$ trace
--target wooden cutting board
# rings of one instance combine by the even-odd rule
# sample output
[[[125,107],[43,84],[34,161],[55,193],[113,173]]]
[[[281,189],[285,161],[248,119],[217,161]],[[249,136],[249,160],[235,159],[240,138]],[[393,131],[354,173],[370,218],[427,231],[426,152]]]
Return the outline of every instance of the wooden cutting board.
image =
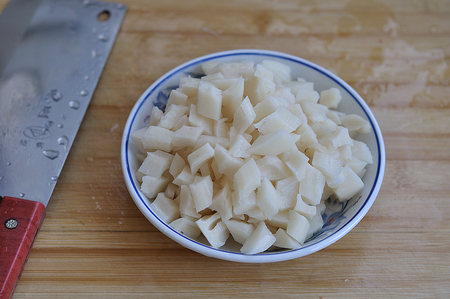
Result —
[[[13,298],[345,298],[425,298],[446,298],[450,292],[450,6],[450,1],[414,0],[390,1],[361,0],[315,1],[239,1],[174,1],[122,0],[129,7],[124,22],[48,207],[47,214]],[[371,107],[384,133],[387,158],[385,178],[379,195],[369,213],[348,235],[329,247],[304,258],[273,264],[240,264],[212,259],[183,248],[155,229],[139,212],[128,193],[123,180],[120,159],[121,136],[128,114],[141,93],[160,76],[179,64],[208,53],[238,48],[256,48],[280,51],[299,56],[330,69],[356,89]],[[0,0],[0,11],[8,2]]]

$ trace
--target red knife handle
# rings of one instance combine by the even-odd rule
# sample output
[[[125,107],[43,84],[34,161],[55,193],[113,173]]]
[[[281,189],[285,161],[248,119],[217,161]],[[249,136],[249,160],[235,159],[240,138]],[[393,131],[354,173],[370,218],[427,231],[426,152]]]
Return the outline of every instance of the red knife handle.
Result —
[[[4,197],[0,204],[0,299],[4,299],[11,298],[23,268],[28,258],[29,253],[37,233],[40,227],[45,214],[45,207],[42,203],[34,201],[9,197]]]

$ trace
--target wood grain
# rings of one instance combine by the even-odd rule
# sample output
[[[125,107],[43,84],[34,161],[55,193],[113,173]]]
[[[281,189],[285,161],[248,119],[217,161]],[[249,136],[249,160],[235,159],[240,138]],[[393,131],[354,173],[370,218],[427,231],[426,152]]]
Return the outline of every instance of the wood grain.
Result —
[[[438,0],[377,1],[373,0],[303,1],[259,1],[221,0],[169,1],[123,0],[128,7],[126,17],[48,207],[47,214],[13,298],[275,298],[445,298],[450,292],[450,187],[449,183],[450,151],[450,1]],[[370,106],[379,122],[385,140],[387,160],[385,178],[379,195],[369,213],[348,235],[329,247],[309,256],[293,261],[271,264],[252,265],[232,263],[205,257],[181,247],[156,230],[141,214],[128,194],[123,180],[120,159],[121,136],[128,115],[138,97],[157,78],[179,64],[204,54],[237,48],[259,48],[279,51],[299,56],[330,69],[356,89]],[[7,0],[0,0],[0,10],[6,5]]]

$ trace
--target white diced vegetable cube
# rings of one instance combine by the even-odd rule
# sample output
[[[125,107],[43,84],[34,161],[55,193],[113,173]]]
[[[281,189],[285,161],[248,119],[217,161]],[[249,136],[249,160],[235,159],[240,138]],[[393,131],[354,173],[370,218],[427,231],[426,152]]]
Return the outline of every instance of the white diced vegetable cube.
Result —
[[[174,156],[168,153],[158,150],[154,152],[148,152],[146,157],[139,169],[140,172],[146,175],[156,177],[161,177],[164,172],[169,168],[171,163]]]
[[[342,172],[344,176],[345,180],[335,188],[333,188],[334,192],[336,196],[341,202],[347,200],[351,199],[354,195],[361,191],[364,186],[364,184],[360,178],[349,166],[342,167]]]
[[[229,236],[229,232],[228,229],[217,213],[213,214],[204,216],[195,222],[212,247],[218,248],[224,245]]]
[[[252,105],[248,97],[246,97],[242,102],[240,106],[237,109],[234,115],[233,124],[233,125],[236,129],[238,134],[240,134],[244,133],[253,122],[256,116]]]
[[[369,122],[361,117],[361,116],[354,114],[349,114],[347,115],[341,115],[340,118],[342,125],[347,128],[350,132],[367,133],[371,132],[371,126]]]
[[[296,249],[301,247],[300,243],[296,240],[287,234],[287,232],[283,229],[281,228],[280,227],[274,235],[276,239],[275,243],[273,245],[278,247],[290,249]]]
[[[303,103],[305,102],[312,103],[316,104],[318,101],[320,96],[318,92],[314,90],[301,88],[303,89],[299,89],[296,95],[295,102],[298,103]]]
[[[171,182],[169,182],[164,192],[164,195],[169,198],[174,199],[178,196],[179,190],[180,189],[179,186],[176,185]]]
[[[293,209],[296,203],[297,199],[297,195],[299,191],[299,187],[300,183],[295,176],[291,176],[282,180],[276,181],[275,186],[279,196],[280,204],[279,209],[280,211],[289,209]]]
[[[192,174],[189,166],[187,164],[173,181],[174,184],[179,186],[183,185],[187,185],[193,183],[195,178],[194,174]]]
[[[285,211],[281,211],[277,214],[271,219],[270,220],[266,220],[267,224],[269,224],[275,227],[284,228],[286,231],[289,219],[289,210],[283,210]]]
[[[184,126],[190,126],[189,120],[187,115],[183,115],[180,119],[177,120],[175,124],[171,130],[174,132],[175,132]]]
[[[273,95],[275,90],[276,84],[271,79],[261,76],[253,76],[245,81],[244,94],[249,97],[252,104],[255,105],[263,100],[267,97]]]
[[[163,192],[170,180],[168,178],[162,177],[143,176],[142,178],[141,191],[149,198],[154,198],[156,197],[158,193]]]
[[[238,193],[240,197],[245,197],[247,196],[258,187],[260,186],[261,182],[261,174],[255,160],[252,158],[241,167],[239,169],[235,174],[233,180],[234,188]]]
[[[267,219],[267,217],[265,213],[261,210],[259,206],[256,206],[246,211],[246,213],[244,214],[248,215],[249,219],[248,220],[249,223],[259,223],[259,221],[262,221]]]
[[[172,129],[176,123],[187,111],[188,110],[186,106],[180,105],[171,105],[171,106],[167,108],[163,116],[158,124],[159,127],[162,127],[168,129]]]
[[[155,214],[163,221],[167,223],[169,223],[176,219],[180,217],[179,208],[179,206],[177,205],[173,199],[168,198],[163,194],[165,193],[158,193],[158,194],[155,200],[150,205],[150,207]]]
[[[172,145],[175,146],[180,147],[184,147],[193,146],[197,141],[199,137],[202,133],[203,132],[203,128],[201,127],[183,126],[181,128],[176,131],[172,133],[171,138],[172,136]]]
[[[210,168],[210,163],[203,163],[200,167],[199,172],[200,170],[200,174],[202,177],[207,176],[211,176],[212,179],[212,172]]]
[[[305,150],[313,145],[318,143],[317,137],[315,133],[310,126],[306,123],[302,123],[296,131],[296,133],[300,135],[300,139],[296,143],[297,146],[300,151],[304,152]]]
[[[240,196],[238,192],[234,191],[232,194],[233,213],[236,215],[241,215],[245,214],[249,211],[256,207],[257,207],[256,200],[256,193],[252,190],[249,195],[245,196]]]
[[[344,145],[353,145],[353,139],[350,137],[348,129],[344,127],[340,126],[330,135],[329,139],[334,147],[337,148]]]
[[[257,189],[256,199],[256,203],[259,207],[265,214],[268,220],[273,218],[278,212],[280,202],[277,191],[271,182],[265,176],[262,180],[261,185]]]
[[[223,107],[222,108],[223,116],[231,120],[232,120],[237,110],[241,104],[243,100],[244,88],[244,78],[239,78],[228,88],[224,91],[222,99],[222,103]]]
[[[142,136],[142,140],[144,148],[149,151],[156,150],[161,150],[166,152],[170,152],[172,148],[171,140],[171,136],[173,132],[167,129],[161,127],[155,126],[150,126]]]
[[[216,87],[210,82],[201,80],[199,84],[198,95],[197,113],[211,119],[217,120],[221,117],[222,97],[222,91]]]
[[[287,158],[286,157],[285,163],[296,177],[298,181],[302,180],[305,176],[305,172],[309,159],[307,156],[295,148],[295,150],[291,151]]]
[[[310,224],[307,218],[293,210],[289,210],[289,220],[286,232],[293,238],[301,244],[302,244],[302,246],[306,239],[307,235],[308,232],[310,228]]]
[[[201,81],[209,81],[209,82],[217,80],[224,80],[225,78],[223,74],[219,72],[215,72],[217,73],[212,73],[208,75],[206,75],[200,78]],[[201,88],[199,84],[199,91],[200,89]],[[200,83],[201,85],[201,82]]]
[[[211,205],[208,207],[212,210],[217,211],[223,221],[228,220],[233,217],[232,203],[232,199],[230,187],[227,183],[218,193],[214,195]]]
[[[325,146],[327,146],[331,144],[330,135],[336,130],[337,126],[334,122],[330,122],[334,124],[334,127],[332,128],[326,124],[326,121],[321,122],[311,123],[310,127],[314,132],[316,135],[319,142]]]
[[[193,150],[196,150],[203,146],[207,144],[214,148],[215,148],[217,144],[225,148],[229,148],[230,142],[229,138],[224,137],[220,137],[205,135],[200,135],[196,143],[193,148]]]
[[[189,123],[193,126],[202,128],[204,133],[211,135],[213,134],[213,120],[197,113],[197,109],[196,105],[192,104],[191,104],[190,108],[189,117]]]
[[[344,145],[338,148],[338,149],[341,160],[346,161],[352,160],[352,152],[351,150],[352,146],[348,145]]]
[[[207,75],[211,73],[211,70],[219,64],[219,62],[214,60],[208,60],[210,61],[206,61],[201,64],[201,67],[204,73]]]
[[[147,127],[145,127],[131,133],[130,136],[134,143],[138,146],[141,153],[145,153],[146,151],[144,148],[142,141],[142,137],[147,129]]]
[[[268,69],[262,64],[257,64],[254,71],[253,76],[260,77],[264,77],[272,81],[273,81],[274,77],[274,75],[272,71]]]
[[[148,126],[155,126],[158,124],[164,113],[156,106],[154,106],[151,111],[150,119],[149,122]]]
[[[255,126],[261,134],[265,135],[274,132],[278,130],[283,130],[290,133],[297,129],[300,125],[303,122],[291,112],[285,106],[280,107],[274,112],[265,117],[259,122],[255,124]]]
[[[175,178],[178,176],[186,165],[186,164],[183,158],[177,153],[176,153],[173,158],[169,169],[169,173]]]
[[[177,89],[175,89],[170,92],[167,104],[167,108],[168,107],[172,105],[185,105],[188,98],[188,96]]]
[[[185,77],[180,78],[180,87],[179,85],[180,91],[189,96],[197,96],[198,89],[200,81],[200,79],[190,77],[191,76]]]
[[[316,206],[311,206],[305,203],[302,198],[300,194],[298,194],[297,197],[297,202],[294,208],[295,211],[309,219],[313,217],[317,212],[317,210]]]
[[[295,95],[293,95],[288,87],[281,85],[276,84],[275,91],[274,90],[273,96],[283,98],[288,102],[288,106],[295,104]]]
[[[318,170],[312,166],[308,164],[306,168],[305,174],[305,178],[300,181],[300,185],[299,192],[302,196],[303,200],[309,204],[314,205],[319,204],[321,200],[322,194],[325,184],[325,176]]]
[[[241,244],[244,244],[245,242],[251,235],[254,232],[255,228],[253,225],[244,221],[239,220],[235,219],[229,219],[231,220],[224,221],[224,222],[231,234],[235,241]]]
[[[340,118],[342,115],[346,115],[344,113],[334,110],[329,110],[326,115],[331,120],[337,125],[342,125],[342,122]]]
[[[331,109],[336,109],[338,106],[342,98],[339,89],[332,87],[332,88],[325,90],[321,91],[320,96],[319,103]]]
[[[339,175],[334,177],[326,177],[326,186],[328,186],[331,188],[337,188],[341,183],[345,181],[345,177],[342,171],[342,167],[339,169],[341,169]],[[322,197],[323,199],[323,196]]]
[[[297,95],[300,89],[305,89],[314,90],[314,84],[311,82],[307,82],[303,80],[304,81],[292,81],[284,83],[283,85],[289,87],[293,95]]]
[[[231,156],[225,148],[218,144],[217,144],[215,148],[214,158],[216,162],[218,168],[218,172],[224,174],[228,179],[233,180],[234,176],[237,171],[244,163],[242,159]]]
[[[191,169],[191,173],[194,174],[199,170],[201,166],[213,157],[214,157],[214,150],[211,146],[211,145],[207,143],[203,146],[193,152],[189,155],[188,156],[188,161],[190,165]]]
[[[217,72],[221,72],[224,76],[226,78],[238,78],[242,76],[242,77],[246,78],[252,75],[253,72],[254,62],[250,61],[243,61],[241,62],[219,63],[212,69],[209,71],[212,73]]]
[[[228,151],[230,155],[234,157],[241,158],[246,158],[250,157],[250,154],[246,152],[251,145],[250,144],[244,136],[240,134],[238,134],[232,143],[231,143]]]
[[[373,158],[369,148],[368,147],[365,143],[354,139],[352,149],[351,147],[353,157],[365,162],[369,164],[373,164]]]
[[[322,122],[328,119],[327,115],[328,109],[326,106],[308,101],[301,101],[300,104],[303,111],[307,117],[311,122]]]
[[[340,160],[332,158],[329,154],[317,151],[314,154],[312,161],[312,165],[319,170],[327,177],[330,178],[334,178],[338,176],[341,172],[341,168],[342,164]]]
[[[196,211],[194,199],[193,199],[189,185],[181,185],[180,190],[180,202],[179,207],[181,216],[184,217],[188,217],[192,218],[197,219],[201,218],[201,214],[200,214]]]
[[[364,161],[362,161],[357,158],[354,158],[345,162],[345,165],[347,165],[357,174],[361,173],[364,169],[368,163]]]
[[[193,199],[195,204],[196,210],[198,212],[202,211],[208,207],[209,207],[212,202],[213,194],[213,183],[210,176],[202,177],[196,176],[193,183],[189,185]]]
[[[278,84],[282,84],[291,81],[291,69],[288,65],[272,60],[262,60],[264,61],[260,64],[262,65],[267,69],[273,72],[273,76],[274,82]]]
[[[300,125],[303,123],[307,123],[308,121],[308,120],[301,107],[300,104],[296,103],[297,104],[290,105],[286,108],[293,114],[298,118],[299,118],[301,122]]]
[[[276,111],[277,108],[283,106],[288,106],[289,104],[286,99],[281,98],[273,96],[269,96],[255,106],[254,109],[256,116],[254,121],[257,122],[259,121],[268,115]]]
[[[265,135],[260,135],[253,143],[247,152],[251,154],[268,155],[276,155],[280,154],[293,147],[296,141],[292,135],[287,132],[282,130],[279,130],[272,133]]]
[[[224,78],[222,79],[215,79],[212,81],[211,82],[219,89],[223,91],[227,90],[229,88],[235,83],[239,80],[244,78]],[[226,106],[226,105],[222,96],[222,106]],[[242,96],[241,101],[243,98]]]
[[[183,234],[192,239],[196,239],[201,233],[201,231],[198,227],[196,223],[186,218],[179,218],[170,223],[170,226],[177,231]]]
[[[270,180],[281,180],[286,178],[290,175],[290,171],[284,162],[280,160],[278,156],[271,155],[267,155],[262,158],[256,161],[256,163],[261,173],[261,177],[266,177]]]
[[[276,239],[274,235],[270,231],[267,227],[264,221],[261,221],[255,230],[249,238],[245,242],[242,247],[240,251],[245,254],[254,254],[262,252],[266,250],[275,243]]]
[[[216,137],[223,138],[227,138],[229,129],[226,123],[227,118],[221,118],[223,119],[215,120],[214,119],[213,126],[213,135]]]

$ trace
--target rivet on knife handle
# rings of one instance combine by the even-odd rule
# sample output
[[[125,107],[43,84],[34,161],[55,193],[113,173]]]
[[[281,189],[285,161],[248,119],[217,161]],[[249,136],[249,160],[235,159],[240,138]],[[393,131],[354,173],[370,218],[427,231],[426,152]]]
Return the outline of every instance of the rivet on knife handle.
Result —
[[[23,268],[28,258],[28,255],[45,214],[45,206],[39,202],[9,197],[4,197],[0,204],[0,270],[0,299],[11,298]]]

